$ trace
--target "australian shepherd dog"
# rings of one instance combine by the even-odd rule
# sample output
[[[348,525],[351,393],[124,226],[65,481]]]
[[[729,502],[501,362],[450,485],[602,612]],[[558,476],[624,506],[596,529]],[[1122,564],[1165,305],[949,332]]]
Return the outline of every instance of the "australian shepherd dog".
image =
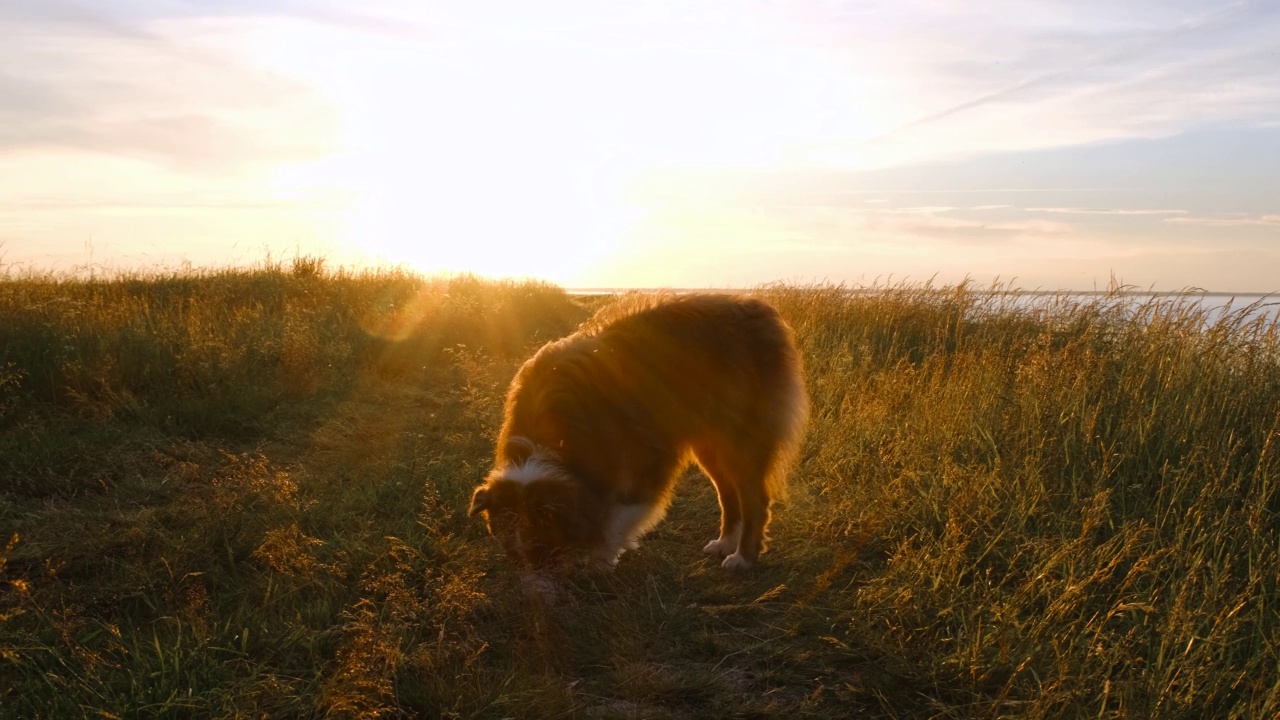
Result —
[[[799,357],[789,328],[771,306],[759,300],[717,293],[658,297],[633,294],[604,309],[572,335],[544,346],[520,368],[510,386],[493,469],[474,493],[469,514],[482,516],[511,557],[534,570],[563,565],[566,558],[588,554],[596,566],[610,567],[664,516],[681,469],[695,461],[715,485],[721,510],[720,532],[703,550],[731,569],[750,567],[763,550],[771,500],[784,494],[786,473],[800,442],[809,411]]]

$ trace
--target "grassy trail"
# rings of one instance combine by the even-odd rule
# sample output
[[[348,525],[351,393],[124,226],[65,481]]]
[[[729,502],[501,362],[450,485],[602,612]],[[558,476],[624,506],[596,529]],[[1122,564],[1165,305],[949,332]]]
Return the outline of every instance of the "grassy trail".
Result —
[[[527,597],[499,549],[466,513],[469,493],[488,467],[505,387],[520,359],[543,342],[568,332],[598,304],[543,285],[327,272],[315,262],[251,272],[96,282],[12,277],[0,283],[0,534],[0,653],[0,717],[150,716],[391,717],[1266,717],[1280,711],[1280,594],[1280,330],[1244,317],[1207,326],[1194,307],[1165,298],[1135,309],[1118,296],[1077,301],[962,288],[901,287],[854,295],[823,288],[762,289],[795,327],[806,363],[814,420],[787,502],[776,510],[770,552],[754,572],[729,575],[699,552],[718,521],[712,486],[691,472],[666,520],[610,574],[578,575],[564,604],[547,608]]]

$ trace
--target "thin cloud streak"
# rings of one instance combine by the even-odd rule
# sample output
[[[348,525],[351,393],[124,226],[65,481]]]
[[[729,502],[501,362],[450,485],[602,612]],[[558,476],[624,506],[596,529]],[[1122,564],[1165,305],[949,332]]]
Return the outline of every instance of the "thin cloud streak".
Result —
[[[1212,227],[1253,227],[1257,226],[1271,228],[1280,229],[1280,215],[1265,215],[1258,217],[1181,217],[1167,218],[1164,222],[1180,225]]]
[[[1029,207],[1025,211],[1056,214],[1118,216],[1161,216],[1186,214],[1187,210],[1175,209],[1097,209],[1070,207]]]
[[[1182,22],[1176,28],[1127,41],[1120,46],[1054,72],[1046,73],[950,107],[892,129],[867,141],[872,144],[886,141],[904,132],[920,128],[985,105],[1016,99],[1029,91],[1053,86],[1078,84],[1078,77],[1087,70],[1110,66],[1136,58],[1186,37],[1191,33],[1215,26],[1225,26],[1236,20],[1245,18],[1249,3],[1238,2],[1228,7],[1207,14],[1199,18]]]

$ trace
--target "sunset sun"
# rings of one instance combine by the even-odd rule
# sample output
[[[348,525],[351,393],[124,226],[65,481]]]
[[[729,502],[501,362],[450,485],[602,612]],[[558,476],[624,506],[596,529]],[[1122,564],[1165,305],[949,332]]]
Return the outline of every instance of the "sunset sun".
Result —
[[[532,68],[512,53],[493,48],[467,48],[428,64],[410,58],[386,57],[389,66],[367,74],[383,78],[379,85],[360,90],[375,96],[376,114],[363,111],[357,99],[350,100],[342,146],[349,164],[337,182],[352,198],[350,240],[372,256],[431,272],[469,272],[493,276],[531,276],[571,283],[616,249],[640,210],[625,203],[626,184],[637,170],[625,150],[592,123],[593,101],[557,79],[554,67]]]
[[[321,48],[340,41],[323,34],[304,34],[253,49],[278,68],[309,77],[336,106],[342,121],[335,154],[320,163],[286,173],[293,189],[324,188],[347,201],[346,236],[349,248],[377,261],[405,264],[426,272],[468,272],[491,276],[532,276],[575,285],[589,285],[601,277],[627,281],[626,258],[644,254],[644,222],[665,208],[636,189],[658,177],[678,184],[685,173],[707,168],[764,169],[792,163],[824,148],[823,124],[849,107],[829,92],[826,71],[810,57],[773,45],[760,28],[739,23],[730,28],[713,25],[667,29],[669,36],[651,37],[652,27],[493,27],[463,33],[425,49],[419,36],[391,36],[359,52],[325,56]],[[725,243],[733,226],[697,226]],[[846,130],[856,130],[866,112],[846,116]],[[681,35],[696,29],[701,32],[698,44]]]

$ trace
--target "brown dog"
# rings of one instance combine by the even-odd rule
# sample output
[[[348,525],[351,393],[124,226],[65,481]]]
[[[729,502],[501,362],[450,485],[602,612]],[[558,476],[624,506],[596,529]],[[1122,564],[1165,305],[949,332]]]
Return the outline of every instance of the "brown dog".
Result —
[[[789,329],[772,307],[759,300],[726,295],[702,294],[670,297],[630,296],[601,312],[572,335],[543,347],[520,368],[509,390],[494,468],[473,496],[470,515],[485,514],[491,533],[499,538],[510,555],[538,569],[577,550],[589,551],[595,563],[611,566],[665,515],[679,471],[694,459],[718,490],[722,516],[719,537],[706,545],[704,552],[723,557],[724,568],[749,568],[763,550],[770,501],[784,492],[786,471],[799,446],[809,409],[799,359]]]

